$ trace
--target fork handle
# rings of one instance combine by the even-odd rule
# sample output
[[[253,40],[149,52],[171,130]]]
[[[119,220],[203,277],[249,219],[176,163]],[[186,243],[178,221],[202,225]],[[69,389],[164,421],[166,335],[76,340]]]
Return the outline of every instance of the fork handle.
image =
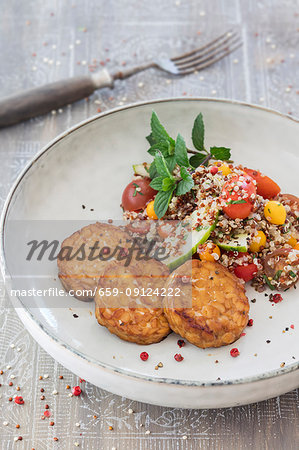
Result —
[[[39,115],[45,114],[81,99],[85,98],[92,94],[95,90],[104,87],[113,87],[113,79],[105,68],[91,76],[76,77],[62,80],[43,86],[31,89],[4,99],[0,103],[0,128],[15,124]]]

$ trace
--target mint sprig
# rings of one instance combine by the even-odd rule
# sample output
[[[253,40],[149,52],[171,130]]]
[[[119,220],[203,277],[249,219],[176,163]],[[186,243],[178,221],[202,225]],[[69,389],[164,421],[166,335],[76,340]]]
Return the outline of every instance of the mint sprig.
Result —
[[[204,145],[205,130],[203,118],[201,112],[195,119],[192,131],[192,141],[196,150],[187,149],[184,138],[179,134],[175,140],[170,136],[160,121],[154,110],[151,117],[151,132],[146,138],[150,145],[148,153],[155,158],[149,168],[149,175],[152,181],[149,186],[158,191],[154,203],[154,208],[156,215],[160,218],[164,216],[173,195],[181,196],[191,191],[194,185],[191,171],[201,165],[207,166],[211,159],[227,161],[230,159],[230,149],[225,147],[220,147],[212,146],[208,152]],[[176,168],[180,171],[180,177],[177,176],[177,170],[174,177],[173,173]],[[190,159],[187,153],[192,153]]]

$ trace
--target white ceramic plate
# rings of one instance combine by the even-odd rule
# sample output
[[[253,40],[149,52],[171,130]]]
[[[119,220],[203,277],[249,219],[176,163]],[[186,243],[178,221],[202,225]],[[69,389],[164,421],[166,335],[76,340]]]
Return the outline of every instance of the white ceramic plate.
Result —
[[[234,160],[253,168],[259,168],[277,181],[284,192],[298,194],[299,133],[298,122],[275,112],[245,104],[221,100],[201,99],[173,99],[155,101],[121,108],[92,118],[74,127],[46,146],[27,167],[18,179],[9,196],[2,217],[2,270],[9,259],[18,255],[6,255],[10,220],[87,220],[91,222],[101,219],[121,218],[120,201],[122,191],[132,176],[131,164],[145,161],[147,145],[144,137],[148,134],[151,111],[155,110],[172,135],[180,132],[190,145],[191,128],[195,117],[201,111],[205,121],[207,145],[223,145],[231,148]],[[93,312],[93,304],[81,309],[82,303],[74,299],[71,312],[61,298],[61,308],[49,308],[43,299],[37,299],[41,308],[24,307],[24,299],[12,298],[21,319],[34,338],[57,360],[75,373],[98,386],[117,394],[133,399],[154,404],[191,408],[209,408],[239,405],[262,400],[283,393],[299,386],[299,299],[294,289],[283,294],[284,301],[273,306],[265,296],[247,288],[249,299],[256,298],[256,303],[250,303],[250,316],[254,321],[254,326],[246,329],[246,335],[230,346],[203,350],[189,344],[180,350],[176,344],[178,336],[171,334],[163,342],[149,346],[140,346],[122,341],[97,324],[89,309]],[[229,352],[232,347],[238,347],[241,356],[232,359]],[[138,355],[145,350],[151,355],[147,362],[142,362]],[[55,276],[55,263],[50,287],[61,287]],[[177,363],[173,357],[178,351],[185,357],[183,362]],[[156,371],[154,366],[161,361],[164,366]],[[41,287],[43,282],[34,281],[36,288]],[[75,320],[73,312],[79,316]],[[9,281],[8,271],[5,278]]]

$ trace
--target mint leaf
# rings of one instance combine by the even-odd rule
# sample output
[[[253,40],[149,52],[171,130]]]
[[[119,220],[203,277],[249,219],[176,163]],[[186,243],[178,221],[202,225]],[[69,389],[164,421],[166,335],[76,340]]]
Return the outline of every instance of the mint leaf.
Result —
[[[180,174],[183,180],[187,180],[191,178],[192,180],[192,175],[190,174],[186,168],[187,167],[182,166],[180,169]]]
[[[153,145],[148,149],[148,153],[153,156],[155,156],[156,153],[159,149],[163,155],[163,156],[167,157],[166,156],[170,155],[170,143],[167,141],[162,141]]]
[[[190,157],[189,161],[192,167],[196,168],[201,165],[202,162],[207,158],[207,154],[201,153],[199,153]]]
[[[156,113],[153,110],[151,118],[151,133],[152,137],[155,141],[156,142],[165,141],[163,140],[169,141],[174,147],[175,141],[170,137],[161,123]]]
[[[155,161],[153,161],[150,166],[149,169],[149,175],[151,179],[153,179],[158,176],[158,173],[156,168]]]
[[[153,146],[156,142],[154,138],[152,133],[151,133],[147,136],[146,137],[146,138],[150,145]]]
[[[154,178],[151,182],[150,185],[153,189],[158,191],[162,189],[162,184],[164,177],[162,176]]]
[[[183,138],[179,133],[178,135],[175,144],[175,152],[174,152],[177,164],[181,166],[185,166],[188,167],[189,165],[189,161],[185,142]]]
[[[211,147],[210,150],[211,155],[214,159],[226,161],[230,159],[231,155],[230,148],[222,147]]]
[[[154,202],[154,210],[156,214],[159,219],[163,217],[165,214],[168,208],[168,206],[172,197],[172,194],[174,189],[171,190],[166,192],[164,191],[159,191],[156,196]]]
[[[176,165],[176,160],[175,155],[171,155],[173,156],[169,156],[165,157],[165,160],[168,168],[171,173],[172,173]]]
[[[187,170],[185,167],[181,167],[181,171],[180,172],[182,179],[179,183],[176,190],[176,195],[181,196],[179,195],[183,195],[190,191],[193,186],[194,186],[194,182],[192,176]]]
[[[203,117],[201,113],[195,119],[192,131],[192,140],[194,147],[198,150],[204,150],[204,131],[205,133],[204,126]]]
[[[155,159],[155,164],[157,171],[160,176],[167,177],[171,178],[172,176],[169,170],[166,162],[164,157],[160,152],[156,152]]]
[[[174,179],[172,178],[164,178],[162,182],[162,190],[164,191],[168,191],[172,189],[174,187],[175,183]]]

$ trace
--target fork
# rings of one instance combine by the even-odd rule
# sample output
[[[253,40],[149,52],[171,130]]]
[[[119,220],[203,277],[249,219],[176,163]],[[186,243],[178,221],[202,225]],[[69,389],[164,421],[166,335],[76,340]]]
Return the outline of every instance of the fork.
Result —
[[[60,108],[76,101],[87,97],[92,94],[95,90],[106,87],[113,88],[115,80],[119,79],[122,80],[140,72],[151,68],[155,68],[176,76],[181,76],[190,74],[204,69],[219,61],[242,45],[241,39],[236,31],[230,30],[204,45],[196,49],[172,58],[159,58],[140,65],[110,74],[106,68],[88,76],[75,77],[63,80],[29,90],[12,96],[0,101],[0,127],[6,127]]]

